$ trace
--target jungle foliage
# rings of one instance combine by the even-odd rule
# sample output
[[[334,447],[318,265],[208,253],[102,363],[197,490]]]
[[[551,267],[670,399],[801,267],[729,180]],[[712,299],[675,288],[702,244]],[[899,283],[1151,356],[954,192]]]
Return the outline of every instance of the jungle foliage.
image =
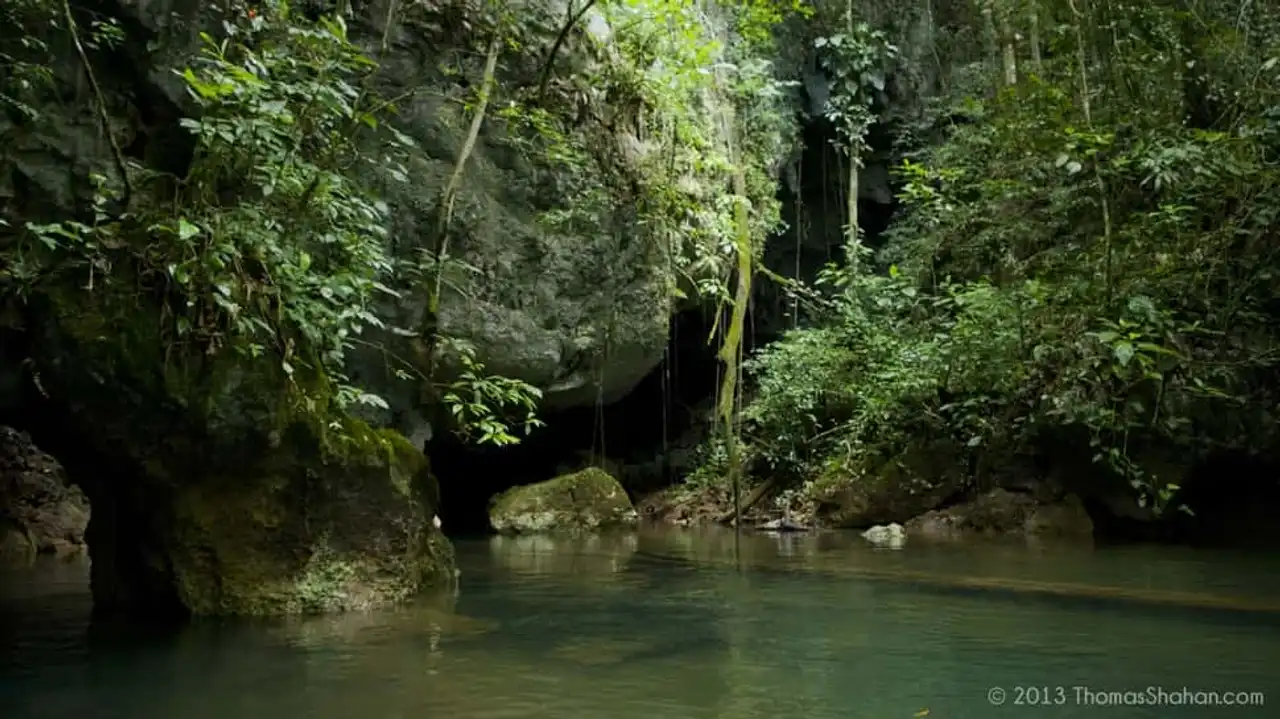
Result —
[[[809,323],[750,359],[755,394],[745,411],[747,440],[768,472],[804,480],[836,465],[857,471],[875,457],[893,457],[909,435],[948,443],[977,458],[1033,452],[1050,440],[1081,436],[1094,460],[1131,485],[1141,504],[1160,506],[1176,491],[1179,477],[1159,474],[1153,459],[1171,456],[1186,464],[1216,451],[1267,452],[1276,447],[1277,284],[1280,272],[1277,242],[1277,94],[1280,90],[1280,11],[1271,5],[1240,0],[1172,0],[1132,4],[1113,0],[979,0],[975,2],[924,2],[852,37],[860,52],[820,39],[817,50],[833,61],[868,65],[867,54],[927,38],[929,46],[912,53],[928,62],[892,61],[889,83],[897,98],[876,107],[877,120],[892,133],[899,162],[899,209],[871,268],[847,261],[822,276],[823,300],[806,300]],[[855,105],[837,82],[829,107],[838,112]],[[833,72],[842,82],[859,68]],[[862,18],[877,17],[863,2]]]

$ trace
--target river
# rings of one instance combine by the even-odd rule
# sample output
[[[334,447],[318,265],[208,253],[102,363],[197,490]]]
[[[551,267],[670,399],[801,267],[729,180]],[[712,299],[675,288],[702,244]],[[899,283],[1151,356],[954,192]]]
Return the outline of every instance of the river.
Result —
[[[993,717],[1280,717],[1280,561],[1272,556],[1153,547],[1099,548],[982,544],[873,549],[851,532],[776,537],[694,529],[648,529],[581,539],[483,538],[456,542],[462,575],[456,591],[432,592],[411,606],[377,613],[266,621],[198,621],[178,631],[148,632],[90,623],[85,563],[42,562],[33,568],[0,571],[0,717],[7,719],[712,719],[966,719]]]

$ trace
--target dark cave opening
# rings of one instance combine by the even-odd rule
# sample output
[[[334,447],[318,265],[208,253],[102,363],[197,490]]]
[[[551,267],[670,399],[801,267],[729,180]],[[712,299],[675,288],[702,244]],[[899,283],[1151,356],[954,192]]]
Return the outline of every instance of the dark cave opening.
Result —
[[[1275,480],[1280,469],[1280,459],[1274,456],[1257,455],[1236,451],[1219,451],[1202,460],[1187,462],[1181,488],[1171,499],[1169,505],[1159,517],[1143,519],[1133,517],[1127,512],[1116,512],[1113,505],[1096,497],[1085,497],[1085,504],[1095,524],[1095,540],[1108,544],[1160,543],[1210,549],[1242,549],[1250,551],[1273,551],[1280,546],[1280,525],[1273,521],[1276,509],[1280,504],[1280,484]]]
[[[510,487],[537,482],[605,460],[612,466],[622,466],[625,470],[619,478],[633,498],[671,484],[678,476],[668,451],[700,427],[700,413],[715,392],[718,375],[717,346],[707,342],[714,320],[712,312],[696,309],[679,312],[673,317],[666,358],[622,399],[607,406],[577,407],[540,415],[545,424],[516,445],[505,447],[466,445],[447,433],[440,434],[425,447],[440,485],[440,515],[445,531],[452,537],[488,533],[488,500]]]
[[[768,269],[781,276],[812,284],[827,263],[843,263],[845,259],[848,177],[847,160],[839,149],[839,136],[834,125],[826,117],[801,117],[800,150],[782,170],[777,193],[784,227],[766,246],[764,260]],[[893,178],[889,168],[892,140],[887,127],[874,125],[867,139],[873,150],[859,176],[858,219],[864,244],[873,251],[880,251],[897,206]],[[803,311],[779,284],[761,276],[757,280],[752,316],[752,328],[756,343],[763,344],[778,338],[786,330],[806,323]]]

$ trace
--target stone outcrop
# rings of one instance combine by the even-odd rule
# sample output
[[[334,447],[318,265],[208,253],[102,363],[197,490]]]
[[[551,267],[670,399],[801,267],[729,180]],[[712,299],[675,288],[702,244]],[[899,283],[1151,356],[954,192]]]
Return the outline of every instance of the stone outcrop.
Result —
[[[636,511],[621,484],[609,474],[597,468],[588,468],[581,471],[536,484],[512,488],[494,498],[490,508],[490,522],[498,532],[519,533],[554,531],[569,532],[634,524],[637,518]]]
[[[928,512],[907,522],[905,528],[908,535],[929,539],[949,540],[970,537],[1027,537],[1087,539],[1093,535],[1093,524],[1079,499],[1071,495],[1057,501],[1045,503],[1037,500],[1033,495],[996,488],[972,500],[943,509]]]
[[[962,456],[944,443],[917,442],[903,450],[899,455],[860,467],[835,467],[814,482],[813,497],[816,502],[815,519],[826,526],[861,529],[876,525],[903,522],[942,505],[946,500],[963,490],[967,479],[966,467]]]
[[[84,551],[84,535],[91,514],[88,499],[81,490],[68,482],[65,471],[55,459],[35,446],[28,434],[0,425],[0,556],[21,560],[39,554],[72,555]]]
[[[96,510],[87,535],[92,559],[92,583],[97,607],[125,611],[143,608],[208,615],[268,615],[368,609],[405,600],[428,585],[449,582],[454,576],[452,548],[433,521],[438,491],[424,455],[398,434],[349,421],[348,426],[323,431],[305,422],[293,422],[269,431],[260,443],[246,438],[220,448],[216,439],[203,446],[181,440],[171,447],[146,442],[119,427],[78,428],[96,456],[110,466],[103,476],[84,483]],[[88,469],[71,465],[71,471],[86,474]],[[188,429],[174,438],[198,433]]]

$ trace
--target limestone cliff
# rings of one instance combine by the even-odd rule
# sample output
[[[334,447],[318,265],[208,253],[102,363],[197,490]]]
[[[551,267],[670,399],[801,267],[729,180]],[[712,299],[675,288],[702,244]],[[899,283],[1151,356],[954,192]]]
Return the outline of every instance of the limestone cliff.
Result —
[[[23,0],[5,13],[46,12],[40,24],[0,29],[6,47],[45,47],[53,58],[37,91],[0,84],[0,98],[18,101],[0,117],[0,250],[9,262],[0,275],[0,414],[13,415],[61,460],[95,505],[88,537],[99,604],[216,613],[278,613],[367,607],[405,597],[429,580],[452,577],[451,551],[433,521],[438,493],[421,447],[423,421],[442,418],[437,397],[423,387],[422,339],[430,334],[471,342],[489,372],[528,381],[545,392],[545,408],[581,405],[622,395],[662,358],[677,277],[721,275],[722,227],[731,213],[721,138],[725,107],[716,82],[684,89],[678,102],[638,91],[643,84],[678,79],[643,39],[618,40],[605,12],[579,12],[555,3],[387,2],[303,3],[297,10],[312,17],[345,9],[338,33],[363,49],[377,71],[362,89],[386,98],[394,119],[350,132],[351,144],[373,149],[397,137],[407,149],[402,164],[363,171],[358,183],[376,192],[395,266],[389,300],[363,322],[374,329],[351,347],[340,379],[316,356],[291,364],[301,340],[273,329],[272,346],[232,346],[224,339],[242,306],[181,318],[203,324],[201,342],[180,339],[173,307],[227,307],[232,290],[212,284],[202,296],[185,295],[173,267],[110,260],[119,240],[90,232],[98,223],[133,220],[142,255],[157,243],[215,237],[215,231],[138,225],[139,205],[162,205],[183,189],[198,146],[190,128],[203,107],[183,72],[192,58],[231,32],[228,22],[251,26],[278,3],[112,0],[93,4]],[[58,242],[103,241],[90,262],[32,265],[23,248],[41,249],[30,222],[65,231],[72,218],[81,225]],[[773,201],[765,169],[782,140],[772,128],[747,140],[757,159],[751,170],[758,206]],[[494,95],[473,147],[468,141],[487,46],[502,94]],[[388,401],[357,412],[339,399],[343,378]],[[206,190],[231,204],[247,189],[222,183]],[[442,186],[461,176],[456,195],[442,203]],[[436,385],[455,368],[442,355]],[[441,303],[434,315],[426,310],[434,285]],[[683,66],[684,79],[711,75]],[[696,53],[681,62],[711,62]]]

